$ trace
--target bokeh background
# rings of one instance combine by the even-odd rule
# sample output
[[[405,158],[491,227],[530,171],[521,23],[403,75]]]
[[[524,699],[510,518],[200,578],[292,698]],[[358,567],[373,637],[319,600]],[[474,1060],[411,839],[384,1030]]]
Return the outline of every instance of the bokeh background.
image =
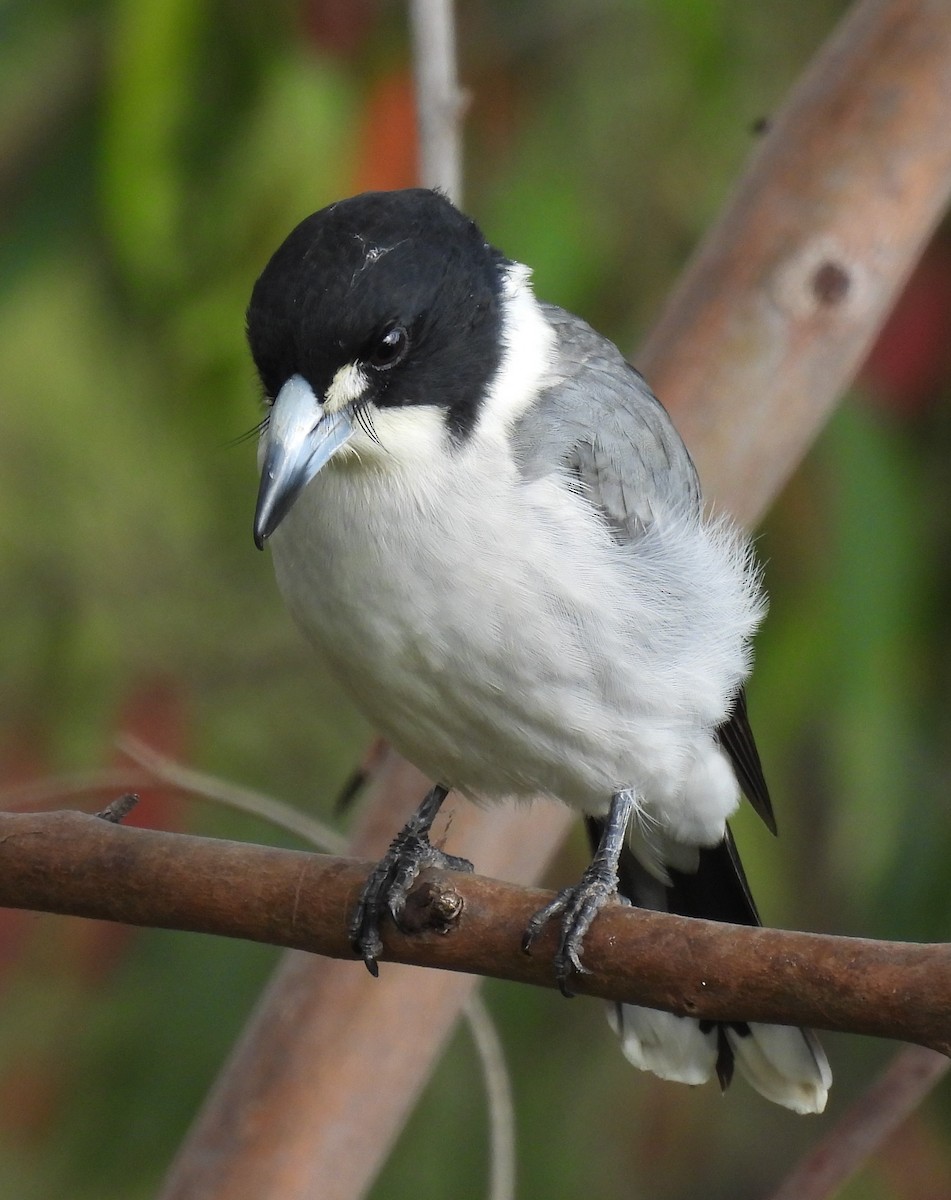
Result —
[[[257,389],[243,342],[243,311],[255,275],[291,226],[323,203],[358,190],[413,184],[416,164],[405,7],[380,0],[314,0],[250,6],[238,0],[6,0],[0,13],[0,781],[8,804],[36,781],[54,779],[53,792],[92,769],[124,766],[115,738],[130,733],[200,768],[326,814],[369,734],[304,652],[249,535],[256,486],[253,441],[234,441],[259,421]],[[759,541],[773,604],[761,638],[750,702],[783,833],[776,843],[747,815],[736,826],[764,917],[779,925],[898,938],[946,938],[949,924],[951,687],[947,618],[951,586],[951,239],[940,230],[855,386],[767,520]],[[579,312],[633,354],[685,259],[720,207],[767,117],[846,7],[840,0],[525,0],[469,0],[459,6],[461,71],[472,98],[467,123],[466,206],[505,252],[534,266],[538,293]],[[0,1195],[15,1200],[145,1198],[154,1190],[277,956],[269,948],[5,911],[0,914]],[[690,1091],[640,1076],[620,1058],[597,1004],[497,983],[485,989],[510,1058],[518,1107],[520,1196],[757,1198],[837,1118],[892,1052],[885,1043],[828,1036],[837,1083],[825,1118],[797,1119],[760,1101],[740,1081],[723,1100],[713,1087]],[[486,1125],[476,1058],[460,1031],[376,1187],[374,1197],[484,1195]],[[951,1195],[948,1095],[939,1092],[845,1194],[854,1200]],[[294,844],[264,824],[153,788],[135,819],[161,827]],[[574,877],[586,854],[581,836],[565,848],[551,880]]]

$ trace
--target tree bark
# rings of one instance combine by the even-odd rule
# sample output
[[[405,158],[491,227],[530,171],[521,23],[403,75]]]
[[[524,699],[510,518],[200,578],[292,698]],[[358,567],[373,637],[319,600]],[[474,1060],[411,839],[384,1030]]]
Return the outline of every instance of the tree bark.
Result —
[[[749,927],[686,918],[613,904],[601,911],[585,940],[585,974],[572,977],[577,992],[702,1018],[768,1021],[896,1038],[951,1053],[951,945],[888,942]],[[125,827],[72,811],[47,814],[0,814],[0,904],[140,925],[237,937],[348,960],[354,957],[347,938],[348,921],[371,865],[365,861]],[[386,924],[383,971],[398,963],[553,987],[557,921],[543,932],[530,956],[521,951],[521,938],[530,918],[552,898],[551,894],[474,875],[430,870],[413,887],[404,919],[406,933]]]

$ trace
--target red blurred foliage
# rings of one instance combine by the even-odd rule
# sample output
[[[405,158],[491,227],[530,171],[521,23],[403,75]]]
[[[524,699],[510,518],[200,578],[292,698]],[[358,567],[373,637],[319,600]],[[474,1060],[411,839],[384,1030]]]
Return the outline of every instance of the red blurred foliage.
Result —
[[[0,909],[0,981],[11,980],[19,962],[30,962],[32,974],[43,974],[45,987],[56,988],[58,981],[69,980],[71,987],[97,988],[114,970],[134,937],[134,930],[114,923],[38,916],[34,913]],[[5,1131],[21,1138],[41,1137],[65,1099],[63,1061],[58,1055],[31,1054],[28,1048],[17,1060],[9,1063],[0,1078],[0,1111]],[[143,680],[131,692],[117,717],[117,731],[133,735],[170,757],[181,758],[185,749],[187,725],[185,704],[181,690],[172,679]],[[20,730],[11,742],[0,782],[11,785],[50,774],[48,744],[42,729]],[[181,828],[185,800],[180,794],[159,787],[143,790],[141,803],[131,814],[129,823],[171,829]],[[49,1040],[67,1055],[71,1031],[62,1025]],[[128,760],[117,757],[117,765],[128,766]],[[102,803],[114,797],[101,797]]]
[[[119,733],[131,734],[170,757],[181,758],[184,752],[187,727],[183,700],[180,691],[172,680],[144,680],[129,695],[117,719]],[[77,922],[69,924],[72,931],[68,957],[70,971],[93,981],[109,971],[130,936],[130,931],[108,923]],[[5,750],[0,785],[12,786],[52,775],[47,735],[39,724],[29,724],[10,735]],[[140,802],[128,819],[128,824],[172,830],[181,828],[185,799],[179,792],[156,786],[140,791]],[[37,924],[34,914],[0,908],[0,980],[25,953],[27,933]],[[113,764],[119,767],[128,766],[128,760],[116,752]],[[107,796],[99,798],[103,804],[114,797]]]
[[[47,775],[48,750],[47,739],[40,725],[31,723],[12,730],[6,739],[2,759],[3,766],[0,772],[0,785],[11,788]],[[31,921],[31,914],[22,911],[0,908],[0,985],[8,976],[10,968],[21,956]]]
[[[942,233],[931,243],[912,275],[870,353],[859,378],[883,406],[902,416],[913,416],[927,406],[951,374],[951,236]]]
[[[56,1113],[61,1097],[62,1062],[48,1048],[44,1054],[24,1055],[10,1063],[0,1082],[0,1104],[2,1108],[4,1133],[15,1141],[41,1139]]]
[[[21,956],[28,927],[30,914],[22,911],[9,909],[0,909],[0,985],[7,976],[10,968]]]
[[[358,151],[353,181],[353,191],[388,190],[414,186],[418,178],[418,146],[412,74],[407,66],[401,66],[375,79],[368,92],[358,133]]]
[[[478,131],[480,157],[484,153],[493,164],[503,165],[506,157],[518,149],[518,135],[524,123],[523,104],[526,98],[524,81],[517,78],[506,63],[488,66],[467,93],[467,106],[465,114],[472,127]]]

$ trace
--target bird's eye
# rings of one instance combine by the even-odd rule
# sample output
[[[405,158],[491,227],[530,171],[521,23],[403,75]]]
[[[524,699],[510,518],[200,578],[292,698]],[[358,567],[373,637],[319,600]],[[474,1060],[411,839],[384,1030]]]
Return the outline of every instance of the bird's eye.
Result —
[[[367,358],[368,365],[374,368],[382,370],[392,368],[404,358],[409,348],[409,340],[407,332],[402,326],[393,326],[373,346]]]

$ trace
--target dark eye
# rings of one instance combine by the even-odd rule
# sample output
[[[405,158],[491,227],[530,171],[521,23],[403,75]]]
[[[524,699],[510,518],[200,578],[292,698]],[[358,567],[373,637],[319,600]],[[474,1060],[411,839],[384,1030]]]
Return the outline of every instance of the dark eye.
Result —
[[[394,326],[385,333],[372,348],[367,357],[367,362],[371,367],[382,370],[389,369],[401,361],[407,354],[409,347],[409,338],[406,330],[400,326]]]

